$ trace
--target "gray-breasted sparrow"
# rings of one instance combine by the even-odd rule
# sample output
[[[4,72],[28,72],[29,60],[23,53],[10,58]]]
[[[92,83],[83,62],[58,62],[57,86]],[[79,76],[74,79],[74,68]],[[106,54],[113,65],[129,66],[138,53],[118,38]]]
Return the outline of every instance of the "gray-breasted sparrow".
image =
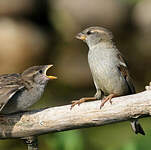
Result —
[[[95,100],[100,99],[104,96],[108,96],[103,99],[100,107],[101,107],[108,101],[112,102],[111,101],[112,98],[118,96],[133,94],[135,93],[135,90],[129,74],[127,66],[121,54],[114,44],[112,40],[113,37],[111,32],[104,28],[100,27],[89,27],[77,35],[76,38],[86,42],[89,48],[88,57],[88,61],[93,78],[94,83],[97,91],[94,97],[88,97],[79,99],[81,100],[74,101],[72,102],[71,109],[77,104],[79,105],[80,104],[86,101],[91,100]],[[139,133],[145,135],[144,131],[140,125],[137,120],[134,120],[130,122],[133,129],[136,134]]]
[[[8,74],[0,75],[0,114],[7,114],[16,112],[20,111],[24,111],[24,110],[32,105],[39,100],[44,91],[45,86],[46,86],[49,79],[56,79],[56,77],[52,76],[47,76],[46,73],[49,68],[53,66],[54,65],[43,65],[41,66],[34,66],[27,69],[22,73],[12,74]]]

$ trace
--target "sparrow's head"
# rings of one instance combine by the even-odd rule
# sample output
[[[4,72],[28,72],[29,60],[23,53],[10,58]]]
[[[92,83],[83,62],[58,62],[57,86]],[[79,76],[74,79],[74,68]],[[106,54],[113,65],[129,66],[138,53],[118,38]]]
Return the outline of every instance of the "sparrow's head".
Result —
[[[112,33],[108,30],[102,27],[90,27],[86,29],[79,33],[76,37],[76,38],[81,40],[87,43],[89,47],[90,46],[93,46],[101,42],[109,41],[109,42],[111,41],[113,37]]]
[[[37,84],[46,84],[49,79],[57,79],[57,77],[53,76],[51,76],[47,75],[47,70],[53,66],[54,65],[42,65],[40,66],[34,66],[27,69],[21,74],[22,78],[26,80],[30,80],[36,83]]]

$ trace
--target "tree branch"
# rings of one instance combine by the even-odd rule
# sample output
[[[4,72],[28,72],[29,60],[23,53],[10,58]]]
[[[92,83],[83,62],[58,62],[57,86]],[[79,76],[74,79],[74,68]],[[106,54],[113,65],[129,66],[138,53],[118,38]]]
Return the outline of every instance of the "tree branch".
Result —
[[[144,117],[151,115],[151,89],[137,94],[126,96],[114,98],[112,100],[113,104],[111,105],[108,101],[100,111],[100,101],[90,102],[84,103],[79,106],[75,106],[71,111],[70,109],[70,105],[63,106],[50,108],[39,110],[19,113],[6,116],[0,116],[0,139],[13,138],[20,138],[39,135],[52,132],[57,132],[67,130],[77,129],[86,127],[99,126],[113,123],[123,121],[130,120],[131,118]]]

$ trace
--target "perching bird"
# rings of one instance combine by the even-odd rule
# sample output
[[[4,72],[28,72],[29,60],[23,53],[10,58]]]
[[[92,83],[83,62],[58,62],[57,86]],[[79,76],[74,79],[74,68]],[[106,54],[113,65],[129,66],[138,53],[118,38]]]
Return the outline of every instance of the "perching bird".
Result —
[[[32,105],[39,100],[44,91],[45,86],[46,86],[49,79],[56,79],[56,77],[52,76],[47,76],[46,73],[49,68],[53,66],[54,65],[43,65],[41,66],[34,66],[27,69],[22,73],[12,74],[8,74],[0,75],[0,114],[7,114],[16,112],[20,111],[24,111],[24,110]]]
[[[126,64],[121,54],[114,44],[112,40],[113,36],[111,32],[104,28],[100,27],[89,27],[77,35],[76,38],[86,42],[89,48],[88,55],[88,61],[93,78],[94,83],[96,88],[96,93],[94,97],[88,97],[79,99],[81,100],[74,101],[72,102],[71,109],[77,104],[79,105],[80,104],[86,101],[100,99],[106,96],[102,101],[100,108],[108,101],[110,101],[114,97],[125,95],[134,94],[135,90],[132,81],[128,72],[128,69]],[[136,134],[139,133],[145,135],[145,133],[140,125],[137,120],[132,120],[131,123],[132,128]]]

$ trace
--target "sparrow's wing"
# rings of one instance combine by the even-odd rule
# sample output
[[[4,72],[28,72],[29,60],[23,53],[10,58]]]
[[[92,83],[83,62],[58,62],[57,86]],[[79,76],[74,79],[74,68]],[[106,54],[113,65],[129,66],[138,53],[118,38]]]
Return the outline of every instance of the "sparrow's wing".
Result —
[[[3,108],[15,93],[25,87],[24,86],[20,81],[19,78],[20,78],[20,74],[11,74],[7,75],[8,74],[4,75],[1,75],[0,78],[0,112]]]
[[[135,89],[132,82],[131,78],[129,74],[127,66],[121,54],[119,53],[118,52],[118,57],[120,61],[120,62],[118,66],[118,68],[123,77],[124,77],[129,89],[130,93],[130,94],[134,94],[135,93]]]

